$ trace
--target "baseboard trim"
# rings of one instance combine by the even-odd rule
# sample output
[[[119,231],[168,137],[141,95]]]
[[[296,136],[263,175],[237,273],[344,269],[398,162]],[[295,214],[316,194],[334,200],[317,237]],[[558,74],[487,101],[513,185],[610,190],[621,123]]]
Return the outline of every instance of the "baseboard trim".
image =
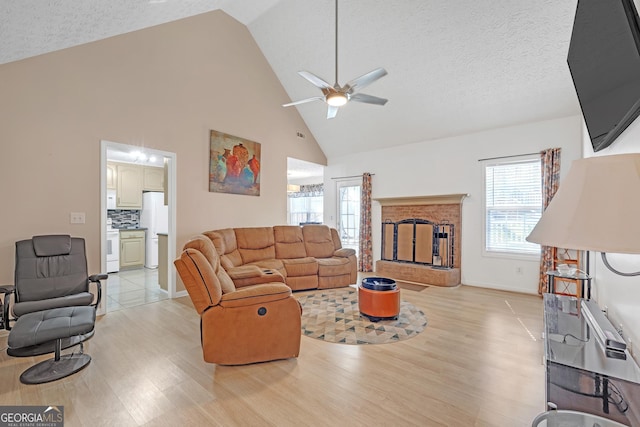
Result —
[[[186,296],[188,296],[188,292],[185,290],[181,290],[183,291],[177,291],[174,297],[174,298],[178,298]]]

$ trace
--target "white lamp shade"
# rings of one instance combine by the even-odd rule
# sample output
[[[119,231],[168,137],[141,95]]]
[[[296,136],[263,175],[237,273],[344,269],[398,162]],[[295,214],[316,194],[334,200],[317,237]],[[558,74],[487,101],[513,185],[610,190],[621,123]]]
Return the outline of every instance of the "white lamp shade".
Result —
[[[534,243],[561,248],[616,253],[640,254],[640,153],[627,154],[587,158],[574,161],[568,175],[560,183],[558,190],[536,226],[526,240]]]

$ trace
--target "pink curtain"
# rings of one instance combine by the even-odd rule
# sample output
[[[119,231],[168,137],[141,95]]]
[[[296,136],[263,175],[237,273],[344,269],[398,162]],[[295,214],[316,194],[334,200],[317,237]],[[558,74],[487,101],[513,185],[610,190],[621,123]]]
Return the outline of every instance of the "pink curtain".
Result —
[[[542,183],[542,193],[543,211],[547,207],[555,194],[559,185],[561,148],[554,148],[541,151]],[[541,246],[541,254],[540,273],[538,293],[541,295],[548,291],[548,279],[546,272],[552,269],[553,264],[552,247]]]
[[[359,258],[358,263],[360,272],[369,272],[373,271],[372,239],[371,208],[371,195],[372,191],[371,178],[371,173],[364,173],[361,190],[360,223],[359,248]]]

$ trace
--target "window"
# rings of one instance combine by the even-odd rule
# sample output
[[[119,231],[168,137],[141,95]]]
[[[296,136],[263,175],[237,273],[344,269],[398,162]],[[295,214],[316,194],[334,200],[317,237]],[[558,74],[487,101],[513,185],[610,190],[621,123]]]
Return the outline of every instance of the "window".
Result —
[[[293,225],[298,225],[304,223],[323,223],[323,196],[324,192],[322,183],[316,185],[302,185],[298,191],[288,193],[288,224]]]
[[[541,246],[526,241],[525,239],[539,220],[542,212],[541,165],[541,160],[537,157],[517,161],[485,163],[485,253],[504,253],[520,255],[539,255]]]

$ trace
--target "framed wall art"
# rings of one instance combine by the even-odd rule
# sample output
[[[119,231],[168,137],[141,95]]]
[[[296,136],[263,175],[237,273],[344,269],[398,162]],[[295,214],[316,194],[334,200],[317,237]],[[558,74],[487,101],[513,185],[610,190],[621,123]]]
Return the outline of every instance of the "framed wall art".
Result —
[[[216,131],[210,130],[210,155],[209,192],[216,192],[260,196],[261,143]]]

